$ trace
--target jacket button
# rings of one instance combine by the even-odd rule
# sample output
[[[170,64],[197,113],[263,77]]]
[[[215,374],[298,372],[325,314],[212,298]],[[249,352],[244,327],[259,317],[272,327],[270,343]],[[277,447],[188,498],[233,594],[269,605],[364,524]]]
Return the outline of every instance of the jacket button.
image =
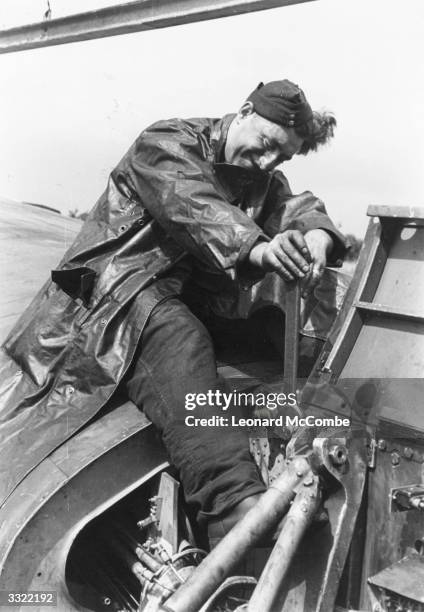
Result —
[[[65,395],[70,396],[75,392],[75,388],[71,385],[67,385],[65,388]]]

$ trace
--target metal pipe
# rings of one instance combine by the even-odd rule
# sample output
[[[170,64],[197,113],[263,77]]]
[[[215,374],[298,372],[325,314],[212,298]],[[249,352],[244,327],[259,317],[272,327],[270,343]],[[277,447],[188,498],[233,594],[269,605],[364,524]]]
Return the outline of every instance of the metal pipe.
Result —
[[[277,595],[284,596],[281,587],[302,538],[306,530],[318,508],[320,501],[318,485],[318,479],[314,476],[314,484],[304,487],[298,492],[287,516],[282,530],[267,562],[247,607],[247,612],[274,612],[275,608],[275,602]]]
[[[162,565],[158,560],[141,546],[138,546],[135,551],[136,554],[142,563],[144,565],[153,572],[157,572],[161,569]]]
[[[92,11],[22,26],[0,31],[0,53],[6,53],[99,38],[178,25],[274,8],[311,1],[314,0],[140,0],[133,2],[121,4]]]
[[[299,354],[300,307],[301,290],[299,282],[288,282],[286,285],[285,316],[284,343],[284,392],[287,394],[292,393],[296,393],[297,385],[298,362]]]
[[[166,602],[165,609],[174,612],[197,612],[214,591],[237,565],[249,550],[259,543],[268,532],[275,527],[288,510],[291,502],[295,495],[294,489],[303,479],[305,475],[312,476],[307,459],[303,456],[297,456],[292,459],[284,472],[262,496],[257,503],[218,544],[190,576]]]

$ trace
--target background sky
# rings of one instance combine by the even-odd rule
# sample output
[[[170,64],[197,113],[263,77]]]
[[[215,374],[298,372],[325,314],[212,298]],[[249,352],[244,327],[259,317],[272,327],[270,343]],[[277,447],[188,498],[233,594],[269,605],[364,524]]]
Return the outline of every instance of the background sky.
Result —
[[[307,157],[299,156],[282,167],[295,193],[309,189],[324,200],[331,216],[344,230],[362,236],[367,225],[366,210],[369,204],[424,206],[422,182],[424,155],[424,9],[423,0],[322,0],[212,21],[0,56],[0,197],[48,204],[64,212],[90,209],[105,186],[110,171],[143,128],[162,117],[218,116],[236,111],[258,82],[288,77],[303,88],[314,109],[332,109],[338,120],[337,136],[329,147]],[[0,28],[41,20],[47,5],[46,0],[0,0]],[[53,17],[117,3],[103,0],[50,0]]]

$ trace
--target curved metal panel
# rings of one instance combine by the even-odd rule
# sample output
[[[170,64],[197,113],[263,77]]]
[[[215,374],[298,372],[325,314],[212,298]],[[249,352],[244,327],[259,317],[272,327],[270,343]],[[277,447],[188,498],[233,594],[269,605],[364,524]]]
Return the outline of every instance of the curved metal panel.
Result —
[[[17,590],[58,590],[58,609],[64,612],[79,609],[70,601],[64,578],[67,553],[77,535],[89,521],[168,466],[164,450],[148,420],[129,401],[94,423],[70,440],[34,469],[12,494],[0,512],[0,523],[3,535],[0,547],[0,589]]]

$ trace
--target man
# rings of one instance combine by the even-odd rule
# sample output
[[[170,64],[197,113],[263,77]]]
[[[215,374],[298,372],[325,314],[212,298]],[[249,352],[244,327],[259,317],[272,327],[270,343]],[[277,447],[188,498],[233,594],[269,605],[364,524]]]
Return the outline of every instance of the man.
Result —
[[[283,174],[274,169],[297,154],[305,154],[332,137],[335,120],[329,115],[313,113],[302,91],[288,80],[259,85],[237,114],[222,119],[162,120],[144,131],[111,174],[109,183],[61,264],[5,341],[1,360],[3,391],[0,427],[0,463],[7,465],[11,456],[20,457],[12,473],[2,474],[0,494],[3,500],[31,468],[93,417],[120,386],[159,428],[171,460],[179,471],[187,502],[193,507],[199,521],[213,526],[223,517],[232,524],[265,488],[249,453],[245,432],[231,428],[197,430],[184,425],[185,394],[220,390],[223,386],[217,375],[212,341],[206,327],[193,312],[199,304],[222,317],[237,317],[237,296],[268,272],[275,272],[285,280],[303,279],[305,291],[311,290],[318,281],[329,258],[338,259],[346,249],[342,238],[326,215],[323,204],[309,192],[294,197]]]

